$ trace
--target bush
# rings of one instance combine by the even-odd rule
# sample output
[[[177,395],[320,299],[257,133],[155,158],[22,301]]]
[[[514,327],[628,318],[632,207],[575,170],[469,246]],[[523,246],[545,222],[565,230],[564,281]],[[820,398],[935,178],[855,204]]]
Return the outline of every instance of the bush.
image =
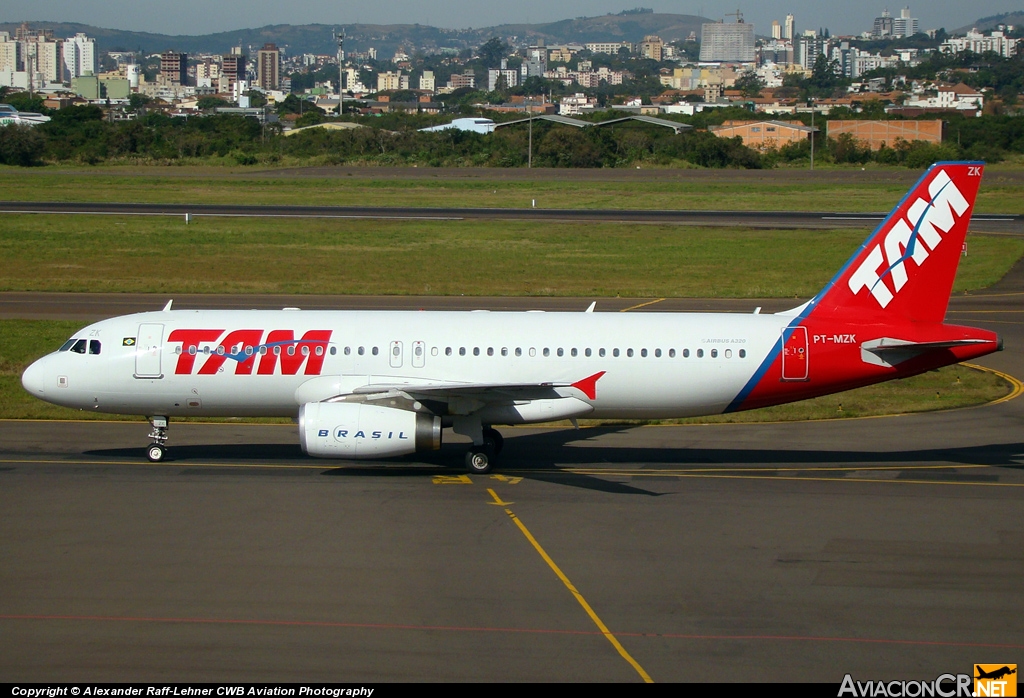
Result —
[[[34,131],[33,127],[16,124],[0,127],[0,164],[12,165],[26,167],[40,164],[40,160],[45,148],[45,143],[43,137]]]

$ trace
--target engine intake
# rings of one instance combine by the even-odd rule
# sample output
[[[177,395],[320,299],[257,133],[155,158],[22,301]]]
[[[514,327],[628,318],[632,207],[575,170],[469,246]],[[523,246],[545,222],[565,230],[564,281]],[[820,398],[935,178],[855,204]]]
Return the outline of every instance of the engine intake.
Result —
[[[310,456],[328,458],[382,458],[436,450],[441,446],[441,419],[435,416],[398,409],[359,403],[333,403],[312,402],[301,405],[299,413],[299,432],[302,450]]]

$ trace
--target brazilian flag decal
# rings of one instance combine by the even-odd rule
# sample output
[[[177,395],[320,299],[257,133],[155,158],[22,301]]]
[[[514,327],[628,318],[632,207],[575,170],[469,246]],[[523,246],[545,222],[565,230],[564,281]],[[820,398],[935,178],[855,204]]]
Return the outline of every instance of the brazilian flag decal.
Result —
[[[135,346],[137,340],[133,337],[124,337],[122,344],[124,346]]]

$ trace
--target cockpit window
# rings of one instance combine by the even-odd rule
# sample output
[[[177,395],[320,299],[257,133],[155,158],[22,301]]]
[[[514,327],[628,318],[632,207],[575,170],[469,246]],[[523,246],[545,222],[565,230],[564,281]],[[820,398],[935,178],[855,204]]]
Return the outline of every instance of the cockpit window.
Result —
[[[87,339],[78,339],[70,349],[70,351],[80,354],[85,354],[87,349]]]
[[[101,351],[101,342],[98,340],[90,340],[89,345],[89,355],[99,355]]]
[[[73,338],[68,340],[61,346],[59,350],[61,352],[70,350],[77,340]]]

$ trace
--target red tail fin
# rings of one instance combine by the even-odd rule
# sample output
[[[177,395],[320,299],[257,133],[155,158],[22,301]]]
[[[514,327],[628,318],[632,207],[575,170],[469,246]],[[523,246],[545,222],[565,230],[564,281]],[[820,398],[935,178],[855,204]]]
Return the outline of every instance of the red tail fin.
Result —
[[[931,167],[812,303],[819,314],[848,313],[906,319],[915,322],[943,322],[984,166],[981,162],[936,163]]]

